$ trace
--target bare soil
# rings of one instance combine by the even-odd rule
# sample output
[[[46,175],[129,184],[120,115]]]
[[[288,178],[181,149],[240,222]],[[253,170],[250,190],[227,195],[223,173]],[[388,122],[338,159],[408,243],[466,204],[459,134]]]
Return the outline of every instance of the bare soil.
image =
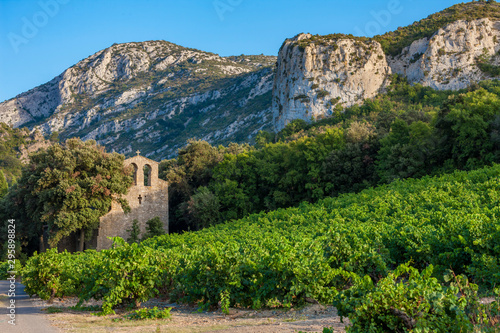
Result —
[[[345,326],[349,323],[346,317],[343,324],[334,307],[311,304],[299,309],[268,309],[264,310],[236,309],[231,308],[228,315],[223,314],[220,310],[214,311],[200,312],[194,307],[172,303],[164,300],[153,299],[143,304],[144,307],[150,307],[157,306],[161,308],[171,307],[172,318],[168,320],[152,320],[132,321],[124,318],[125,311],[118,310],[116,315],[100,317],[84,311],[75,311],[68,308],[78,303],[76,298],[57,299],[51,304],[38,298],[32,298],[33,302],[36,306],[46,310],[48,318],[52,325],[64,332],[135,332],[177,332],[181,333],[196,332],[253,333],[288,332],[322,332],[324,327],[333,328],[334,332],[345,332]],[[100,305],[100,302],[88,302],[83,306]],[[50,313],[55,308],[59,308],[63,312]]]

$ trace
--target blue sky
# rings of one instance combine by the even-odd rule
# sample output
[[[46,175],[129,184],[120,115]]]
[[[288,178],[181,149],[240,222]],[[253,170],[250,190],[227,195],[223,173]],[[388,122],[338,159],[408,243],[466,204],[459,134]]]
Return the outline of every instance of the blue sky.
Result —
[[[45,83],[82,59],[115,43],[151,40],[165,40],[184,46],[225,55],[256,54],[276,55],[284,39],[302,32],[309,32],[313,34],[347,33],[370,36],[392,30],[409,24],[461,1],[445,0],[355,0],[349,1],[321,0],[137,0],[0,0],[0,101],[11,98],[38,85]]]

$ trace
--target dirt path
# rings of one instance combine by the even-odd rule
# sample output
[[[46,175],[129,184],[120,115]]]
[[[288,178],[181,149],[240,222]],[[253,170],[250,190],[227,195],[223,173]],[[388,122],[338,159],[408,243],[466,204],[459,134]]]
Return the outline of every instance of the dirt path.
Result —
[[[36,307],[43,308],[60,308],[61,312],[46,315],[49,320],[63,332],[107,332],[111,331],[120,332],[130,332],[137,333],[141,332],[172,333],[205,332],[238,333],[306,332],[322,332],[324,327],[332,327],[335,332],[345,332],[345,323],[341,323],[334,307],[324,307],[320,305],[309,305],[301,309],[286,311],[278,309],[274,310],[262,310],[230,309],[229,315],[224,315],[220,310],[211,312],[198,313],[195,308],[183,305],[171,304],[166,301],[154,299],[142,305],[145,306],[172,307],[172,320],[164,320],[131,321],[123,318],[118,311],[117,315],[102,317],[95,316],[90,313],[70,310],[69,307],[75,305],[77,300],[73,298],[57,299],[50,305],[39,299],[32,299]],[[94,305],[99,303],[92,302],[86,305]]]
[[[42,313],[40,308],[36,306],[24,291],[24,286],[16,281],[15,286],[15,292],[16,296],[13,298],[15,301],[15,309],[9,309],[8,307],[11,303],[8,294],[10,287],[10,282],[3,279],[0,283],[0,302],[1,306],[0,311],[0,332],[11,333],[55,333],[60,331],[51,326],[45,315]],[[11,310],[15,310],[15,325],[9,324]]]

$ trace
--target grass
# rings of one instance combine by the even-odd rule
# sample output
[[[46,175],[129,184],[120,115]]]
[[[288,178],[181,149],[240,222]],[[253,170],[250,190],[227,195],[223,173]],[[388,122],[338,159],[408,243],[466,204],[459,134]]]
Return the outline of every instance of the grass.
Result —
[[[4,307],[5,306],[6,308],[7,304],[9,297],[5,294],[0,294],[0,306]]]
[[[58,307],[54,307],[52,306],[47,308],[46,307],[45,311],[50,314],[56,313],[60,313],[64,311],[60,308]]]

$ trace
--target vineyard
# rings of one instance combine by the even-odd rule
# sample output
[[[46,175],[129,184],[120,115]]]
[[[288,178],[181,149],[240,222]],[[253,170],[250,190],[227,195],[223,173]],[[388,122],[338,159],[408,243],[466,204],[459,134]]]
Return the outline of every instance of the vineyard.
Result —
[[[482,169],[414,180],[396,181],[388,185],[322,200],[315,204],[303,203],[297,207],[252,215],[243,219],[194,232],[161,236],[130,245],[116,238],[114,248],[98,252],[90,250],[77,254],[61,253],[51,250],[31,257],[23,269],[23,279],[28,293],[37,294],[43,299],[75,295],[82,301],[93,298],[103,300],[102,314],[112,313],[117,306],[128,303],[136,305],[159,294],[170,296],[175,301],[198,304],[204,309],[211,306],[264,307],[288,307],[303,304],[307,298],[338,306],[341,314],[351,317],[352,332],[374,332],[434,326],[438,331],[457,332],[480,321],[487,325],[485,311],[493,318],[499,311],[497,302],[476,316],[471,308],[478,287],[480,293],[491,294],[500,284],[500,165]],[[362,311],[381,314],[375,320]]]

